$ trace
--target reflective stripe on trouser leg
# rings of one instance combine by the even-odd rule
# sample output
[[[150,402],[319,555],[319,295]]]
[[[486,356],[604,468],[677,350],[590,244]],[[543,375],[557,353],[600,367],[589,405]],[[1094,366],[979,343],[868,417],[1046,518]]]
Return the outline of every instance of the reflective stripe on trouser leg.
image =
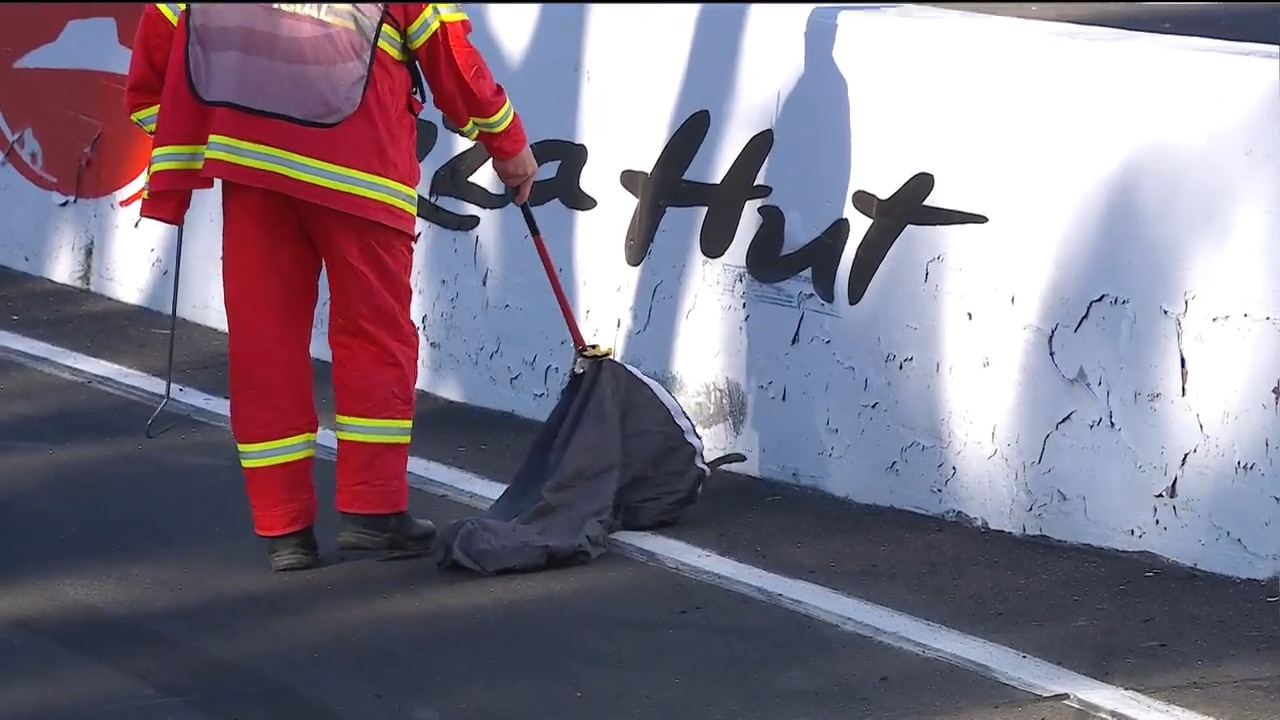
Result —
[[[407,469],[417,374],[418,332],[410,316],[412,299],[413,235],[377,222],[314,204],[300,215],[324,258],[330,296],[329,329],[338,441],[336,505],[340,512],[378,514],[399,512],[408,508]]]
[[[335,434],[338,439],[366,443],[397,444],[407,444],[411,441],[412,419],[382,419],[337,415],[336,419]]]
[[[306,527],[315,521],[316,505],[313,476],[315,431],[318,425],[314,401],[310,343],[321,264],[320,256],[298,221],[293,197],[231,182],[222,183],[223,218],[223,288],[228,330],[230,412],[232,431],[237,440],[255,532],[264,536],[280,535]]]
[[[315,458],[315,433],[308,433],[278,440],[250,443],[237,443],[255,533],[265,537],[287,534],[314,524],[317,512],[313,481]]]
[[[237,443],[242,468],[259,468],[282,464],[314,457],[316,450],[316,433],[312,432],[288,437],[277,440],[253,443]]]
[[[314,523],[315,501],[299,503],[294,488],[302,482],[311,488],[317,433],[311,432],[268,441],[236,444],[243,470],[256,532],[268,536],[290,532]]]
[[[338,414],[335,419],[335,434],[338,440],[338,465],[339,479],[337,501],[339,511],[377,514],[398,512],[408,508],[407,468],[412,429],[412,419],[368,418]]]

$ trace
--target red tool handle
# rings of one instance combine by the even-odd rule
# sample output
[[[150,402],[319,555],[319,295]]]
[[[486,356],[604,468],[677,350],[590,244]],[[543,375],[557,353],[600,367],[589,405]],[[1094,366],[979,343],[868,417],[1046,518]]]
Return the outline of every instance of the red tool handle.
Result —
[[[585,348],[586,344],[582,336],[571,307],[559,279],[551,258],[541,235],[539,228],[528,204],[524,203],[519,206],[536,248],[576,349],[580,351]]]

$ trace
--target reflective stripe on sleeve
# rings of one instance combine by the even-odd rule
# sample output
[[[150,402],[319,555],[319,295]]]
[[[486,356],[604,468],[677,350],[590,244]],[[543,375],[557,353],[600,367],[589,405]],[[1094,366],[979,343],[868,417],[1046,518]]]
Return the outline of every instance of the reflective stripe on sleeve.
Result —
[[[156,104],[148,107],[143,108],[131,114],[130,119],[144,131],[149,134],[154,134],[160,105]]]
[[[405,61],[406,57],[404,50],[404,41],[400,33],[393,27],[389,24],[384,22],[377,41],[378,47],[389,55],[394,59],[401,62]]]
[[[474,140],[481,132],[494,134],[502,132],[509,127],[515,117],[514,108],[508,98],[496,114],[485,118],[470,118],[467,124],[458,133],[469,139]]]
[[[172,25],[177,26],[180,14],[186,7],[186,3],[167,3],[165,4],[156,4],[157,9],[169,20]]]
[[[415,189],[404,184],[379,176],[262,145],[219,135],[210,135],[205,152],[206,158],[243,166],[277,174],[302,182],[383,202],[406,212],[416,214],[418,197]]]
[[[407,444],[411,441],[412,420],[366,418],[342,415],[336,415],[335,435],[340,440],[370,443],[393,444]]]
[[[428,4],[421,15],[409,25],[407,30],[408,40],[408,46],[410,50],[417,50],[437,31],[442,23],[457,22],[469,19],[459,3],[435,3]]]
[[[148,175],[168,170],[182,170],[199,169],[204,165],[205,147],[201,145],[171,145],[153,147]]]
[[[282,464],[312,457],[316,455],[316,433],[306,433],[277,440],[253,443],[237,443],[241,465],[245,468],[257,468]]]

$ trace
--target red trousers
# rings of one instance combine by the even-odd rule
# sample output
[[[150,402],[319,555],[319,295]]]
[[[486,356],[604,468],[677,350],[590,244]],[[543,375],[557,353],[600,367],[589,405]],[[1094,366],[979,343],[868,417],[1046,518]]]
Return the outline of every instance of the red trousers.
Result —
[[[226,182],[222,185],[223,221],[223,284],[229,343],[231,424],[240,456],[255,532],[268,538],[311,526],[316,516],[313,471],[318,420],[314,397],[310,345],[322,262],[330,288],[329,328],[338,443],[336,506],[341,512],[379,514],[405,511],[408,503],[407,467],[417,371],[418,335],[410,316],[413,236],[379,223],[256,187]]]

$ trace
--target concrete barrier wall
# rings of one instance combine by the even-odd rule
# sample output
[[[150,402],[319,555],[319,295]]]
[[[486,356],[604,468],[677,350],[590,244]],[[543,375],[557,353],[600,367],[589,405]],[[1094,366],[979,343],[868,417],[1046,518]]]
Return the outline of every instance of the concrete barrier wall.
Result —
[[[524,115],[545,168],[535,194],[536,211],[587,335],[666,383],[688,408],[711,451],[744,450],[753,472],[861,501],[954,517],[1000,529],[1159,555],[1218,572],[1257,578],[1275,573],[1280,560],[1280,292],[1268,276],[1280,261],[1280,63],[1275,48],[893,6],[759,5],[491,5],[471,7],[475,39]],[[1,9],[0,99],[6,164],[0,170],[0,263],[138,305],[168,310],[173,231],[139,219],[133,203],[148,144],[121,116],[119,86],[138,5],[30,5]],[[548,412],[571,364],[570,344],[518,213],[493,194],[499,183],[487,166],[466,177],[480,158],[427,111],[419,127],[424,172],[414,314],[422,334],[420,388],[448,397],[536,418]],[[181,304],[184,317],[221,329],[218,194],[198,193],[187,224]],[[323,299],[312,350],[327,359]]]

